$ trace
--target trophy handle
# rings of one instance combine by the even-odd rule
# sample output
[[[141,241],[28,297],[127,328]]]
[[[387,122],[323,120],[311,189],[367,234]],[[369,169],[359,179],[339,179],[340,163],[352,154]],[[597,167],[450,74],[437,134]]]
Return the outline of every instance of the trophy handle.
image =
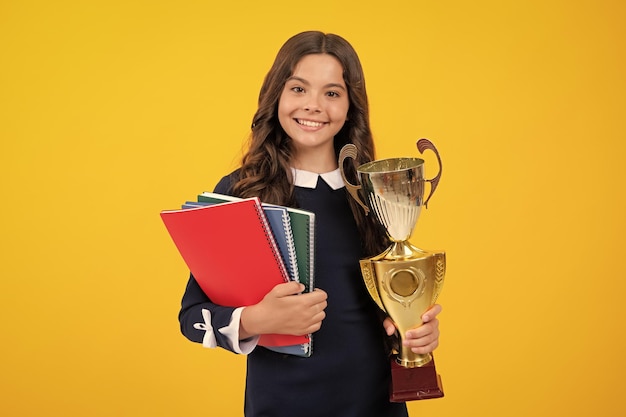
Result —
[[[437,175],[433,178],[429,180],[424,180],[431,183],[431,187],[430,192],[428,196],[425,201],[424,205],[427,209],[428,200],[429,201],[438,185],[441,176],[442,170],[442,165],[440,156],[435,146],[427,139],[423,138],[417,141],[417,147],[420,153],[422,153],[428,149],[432,150],[435,154],[437,158],[439,166],[439,171]]]
[[[341,175],[344,182],[347,190],[350,194],[356,201],[364,210],[366,215],[368,215],[370,210],[361,200],[360,196],[358,191],[362,188],[360,185],[358,186],[351,184],[345,175],[344,170],[344,162],[346,158],[356,159],[357,153],[357,147],[352,144],[347,144],[340,149],[339,158],[339,166]]]

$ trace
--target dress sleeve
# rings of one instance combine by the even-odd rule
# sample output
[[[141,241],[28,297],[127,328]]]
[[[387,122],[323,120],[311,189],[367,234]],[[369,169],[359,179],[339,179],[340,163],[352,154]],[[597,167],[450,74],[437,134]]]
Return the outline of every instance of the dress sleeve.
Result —
[[[182,334],[190,340],[199,343],[208,348],[220,347],[236,353],[248,354],[256,347],[258,337],[251,338],[239,341],[239,327],[242,308],[220,306],[211,302],[201,289],[192,274],[191,275],[182,299],[179,315],[179,321]]]

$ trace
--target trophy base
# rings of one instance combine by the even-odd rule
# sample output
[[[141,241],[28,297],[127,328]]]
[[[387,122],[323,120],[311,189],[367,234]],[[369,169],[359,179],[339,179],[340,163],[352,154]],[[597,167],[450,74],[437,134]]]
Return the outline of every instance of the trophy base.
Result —
[[[390,402],[401,402],[437,398],[443,397],[444,395],[440,376],[437,373],[435,366],[434,359],[420,367],[406,368],[398,364],[395,358],[391,358],[391,371]]]

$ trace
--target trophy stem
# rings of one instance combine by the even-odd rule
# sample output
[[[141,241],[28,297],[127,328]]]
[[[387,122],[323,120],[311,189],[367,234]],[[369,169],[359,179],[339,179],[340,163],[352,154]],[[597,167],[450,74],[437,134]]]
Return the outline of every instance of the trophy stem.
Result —
[[[412,352],[409,348],[402,347],[402,351],[396,358],[396,362],[400,365],[406,368],[410,368],[421,367],[429,363],[432,359],[432,354],[416,354]]]
[[[393,261],[406,261],[420,259],[426,256],[429,253],[413,245],[407,239],[402,241],[393,241],[391,246],[384,252],[377,257],[376,260],[381,260],[383,259]]]

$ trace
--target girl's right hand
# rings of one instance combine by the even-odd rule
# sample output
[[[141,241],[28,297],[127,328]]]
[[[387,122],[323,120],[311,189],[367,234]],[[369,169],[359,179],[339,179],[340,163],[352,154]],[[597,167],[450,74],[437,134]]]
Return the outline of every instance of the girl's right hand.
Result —
[[[280,334],[304,335],[317,331],[321,326],[322,321],[325,317],[325,309],[327,305],[327,295],[325,291],[317,289],[310,293],[301,293],[305,288],[303,284],[293,281],[276,285],[259,303],[244,308],[241,315],[239,339],[244,339],[256,335],[272,333]]]

